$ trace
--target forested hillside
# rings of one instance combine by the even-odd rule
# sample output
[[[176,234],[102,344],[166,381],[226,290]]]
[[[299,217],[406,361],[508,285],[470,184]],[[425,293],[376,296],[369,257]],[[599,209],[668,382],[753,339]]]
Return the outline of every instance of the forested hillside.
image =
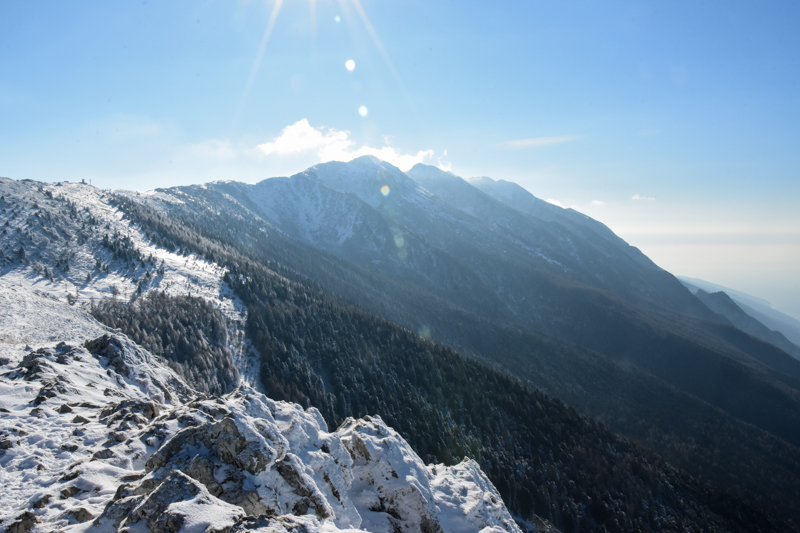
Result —
[[[523,516],[534,511],[568,530],[595,530],[678,529],[679,522],[708,530],[722,525],[728,530],[769,530],[784,527],[738,498],[699,482],[664,463],[659,457],[614,435],[609,430],[494,370],[490,370],[378,318],[342,304],[269,255],[271,251],[300,253],[303,249],[284,247],[274,233],[261,232],[244,217],[233,215],[212,221],[196,214],[190,219],[168,217],[126,197],[115,200],[127,215],[167,247],[187,247],[229,268],[228,281],[238,296],[248,305],[248,334],[263,356],[262,377],[270,394],[317,406],[332,424],[348,413],[377,413],[401,427],[419,453],[450,462],[463,453],[475,454],[514,512]],[[733,509],[742,514],[731,520]],[[655,466],[658,473],[643,474]],[[693,505],[705,512],[689,511]]]
[[[152,353],[165,357],[171,367],[199,392],[220,395],[229,392],[238,384],[239,376],[226,345],[227,335],[225,319],[219,311],[201,297],[183,296],[173,297],[154,291],[129,303],[113,300],[103,300],[90,309],[91,314],[99,321],[111,327],[120,329],[135,342]]]
[[[429,317],[431,326],[452,333],[444,339],[451,345],[492,367],[511,369],[518,379],[557,397],[608,424],[612,428],[647,444],[672,462],[697,477],[797,521],[800,517],[792,499],[800,497],[800,451],[788,442],[740,420],[635,368],[627,359],[631,354],[623,353],[620,363],[581,347],[519,327],[498,324],[449,307],[392,279],[298,244],[210,188],[191,187],[173,192],[180,202],[164,203],[134,196],[118,197],[119,205],[165,246],[194,248],[210,258],[231,257],[247,258],[267,267],[281,277],[301,283],[304,287],[322,286],[339,297],[403,324],[420,319],[408,314],[405,302],[416,301],[416,308]],[[646,321],[644,327],[633,334],[642,341],[652,342],[659,328]],[[752,372],[749,365],[725,360],[745,378]],[[685,358],[703,346],[679,344]],[[234,266],[245,279],[257,279],[250,270]],[[288,289],[272,285],[270,291],[283,297]],[[747,396],[754,408],[761,400],[756,396]],[[731,395],[736,389],[721,390]],[[648,356],[646,343],[642,355]],[[770,408],[761,405],[762,413]]]

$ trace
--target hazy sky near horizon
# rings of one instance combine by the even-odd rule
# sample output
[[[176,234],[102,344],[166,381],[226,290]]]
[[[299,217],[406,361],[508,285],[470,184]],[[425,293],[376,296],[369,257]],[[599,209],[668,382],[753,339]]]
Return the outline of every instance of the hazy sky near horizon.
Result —
[[[317,162],[372,153],[405,169],[419,161],[448,169],[463,177],[483,175],[518,182],[537,196],[576,209],[602,221],[669,271],[725,285],[771,301],[775,307],[800,319],[800,4],[796,2],[679,1],[673,2],[340,0],[117,2],[56,3],[36,1],[0,3],[0,176],[50,181],[90,179],[97,187],[143,189],[224,179],[249,181],[296,173]]]

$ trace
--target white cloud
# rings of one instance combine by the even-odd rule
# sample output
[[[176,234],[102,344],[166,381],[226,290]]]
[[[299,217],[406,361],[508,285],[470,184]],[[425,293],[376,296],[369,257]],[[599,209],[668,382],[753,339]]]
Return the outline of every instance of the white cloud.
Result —
[[[632,198],[632,200],[637,201],[655,201],[655,198],[653,197],[640,196],[639,194],[635,194]]]
[[[257,150],[263,155],[272,156],[315,155],[319,162],[338,161],[348,161],[366,155],[372,155],[392,164],[404,171],[409,169],[416,164],[432,158],[434,154],[433,150],[421,150],[414,154],[406,154],[400,153],[393,147],[388,145],[388,139],[384,138],[385,146],[378,148],[366,146],[355,148],[356,142],[350,138],[350,132],[331,128],[315,128],[304,118],[295,123],[284,128],[278,137],[271,141],[257,146]]]
[[[276,155],[298,154],[304,152],[316,150],[345,150],[354,143],[349,138],[349,133],[345,131],[338,131],[331,129],[323,134],[322,128],[317,129],[311,126],[306,118],[284,128],[279,136],[272,141],[257,146],[258,150],[266,155]]]
[[[541,137],[525,139],[514,140],[501,143],[499,146],[507,148],[516,149],[535,147],[548,145],[559,144],[574,141],[583,137],[579,135],[571,135],[569,136],[559,136]]]
[[[449,162],[443,161],[443,158],[447,156],[447,149],[445,149],[443,154],[442,156],[438,158],[438,165],[437,163],[438,168],[442,170],[447,172],[451,172],[452,170],[452,164]]]
[[[594,206],[601,206],[605,205],[605,202],[600,200],[594,200],[590,203]]]
[[[566,208],[565,207],[562,203],[557,200],[553,199],[546,199],[546,202],[557,206],[562,208]]]

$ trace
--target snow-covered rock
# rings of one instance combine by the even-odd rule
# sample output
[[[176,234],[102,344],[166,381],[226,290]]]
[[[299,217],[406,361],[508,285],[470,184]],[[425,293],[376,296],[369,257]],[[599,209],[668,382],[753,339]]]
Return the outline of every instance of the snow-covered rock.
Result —
[[[467,459],[455,466],[433,465],[426,466],[400,435],[376,416],[356,420],[348,419],[337,431],[353,459],[354,481],[350,490],[351,497],[361,511],[365,528],[370,531],[391,533],[398,531],[405,533],[417,532],[430,533],[444,531],[482,531],[487,528],[505,531],[516,531],[517,527],[496,490],[474,461]]]
[[[207,397],[192,390],[165,363],[120,334],[101,325],[82,310],[23,284],[13,284],[0,276],[1,320],[0,328],[0,480],[5,490],[0,493],[0,531],[224,531],[289,531],[330,532],[351,530],[421,532],[519,531],[492,485],[475,463],[468,460],[453,467],[425,465],[402,438],[378,417],[350,420],[331,433],[317,409],[272,400],[245,384],[227,396]]]

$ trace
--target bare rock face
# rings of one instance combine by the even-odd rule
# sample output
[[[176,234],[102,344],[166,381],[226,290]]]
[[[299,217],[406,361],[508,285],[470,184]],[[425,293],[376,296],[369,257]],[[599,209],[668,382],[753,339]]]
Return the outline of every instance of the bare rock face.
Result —
[[[150,531],[156,531],[177,530],[176,525],[184,523],[184,517],[179,513],[167,511],[173,502],[182,502],[200,497],[204,505],[213,505],[212,496],[203,490],[203,486],[179,471],[173,471],[155,490],[145,497],[141,497],[143,501],[138,505],[124,522],[123,525],[134,524],[144,520]]]
[[[7,533],[27,533],[32,529],[35,524],[41,522],[31,511],[26,511],[21,515],[11,524],[7,528]]]
[[[334,437],[326,433],[317,412],[311,415],[296,407],[267,400],[259,395],[233,393],[220,400],[196,400],[159,417],[148,428],[144,440],[162,443],[143,465],[148,475],[133,485],[119,487],[116,504],[106,509],[104,515],[116,522],[123,513],[119,507],[131,505],[123,496],[147,494],[176,471],[182,472],[204,487],[212,497],[240,507],[248,515],[297,513],[301,514],[312,513],[321,519],[358,520],[358,514],[347,501],[337,500],[334,507],[327,502],[334,494],[346,494],[347,484],[337,460],[346,467],[349,463],[349,456],[340,442],[330,444]],[[299,450],[314,453],[316,466],[322,470],[321,476],[295,454],[288,452],[292,445],[287,437],[301,437],[299,444],[312,445],[312,450]],[[255,411],[262,416],[254,419],[247,411]],[[325,483],[326,491],[320,489],[319,482]],[[281,417],[289,418],[284,425]],[[183,428],[175,428],[175,422]]]
[[[100,411],[99,415],[100,419],[106,422],[110,426],[113,422],[132,420],[138,422],[151,420],[160,414],[161,408],[158,403],[152,401],[136,399],[132,399],[116,403],[109,404]],[[142,415],[138,418],[134,415]]]
[[[271,447],[260,446],[258,442],[247,440],[242,434],[231,415],[227,415],[220,421],[209,420],[196,426],[187,427],[176,434],[148,459],[144,468],[153,473],[153,477],[147,479],[158,479],[166,469],[179,468],[206,488],[211,495],[229,503],[239,505],[249,514],[263,514],[273,511],[261,501],[257,491],[246,489],[247,473],[255,477],[275,461],[276,453]],[[193,454],[188,450],[207,449],[206,455]]]
[[[34,509],[40,509],[45,507],[49,502],[53,495],[47,494],[34,501],[32,505]]]
[[[250,442],[242,435],[232,417],[228,416],[219,422],[211,421],[195,427],[188,427],[176,434],[149,459],[145,465],[148,470],[160,469],[169,463],[188,446],[197,446],[202,445],[208,449],[210,456],[217,458],[220,462],[228,464],[239,470],[245,470],[252,474],[257,474],[265,469],[275,458],[275,450],[264,450],[255,442]]]
[[[14,370],[9,376],[15,380],[19,379],[40,383],[40,388],[36,396],[29,403],[34,406],[38,406],[47,401],[77,392],[68,376],[60,372],[55,364],[64,354],[50,348],[40,348],[25,355]],[[70,406],[64,406],[67,410]]]

